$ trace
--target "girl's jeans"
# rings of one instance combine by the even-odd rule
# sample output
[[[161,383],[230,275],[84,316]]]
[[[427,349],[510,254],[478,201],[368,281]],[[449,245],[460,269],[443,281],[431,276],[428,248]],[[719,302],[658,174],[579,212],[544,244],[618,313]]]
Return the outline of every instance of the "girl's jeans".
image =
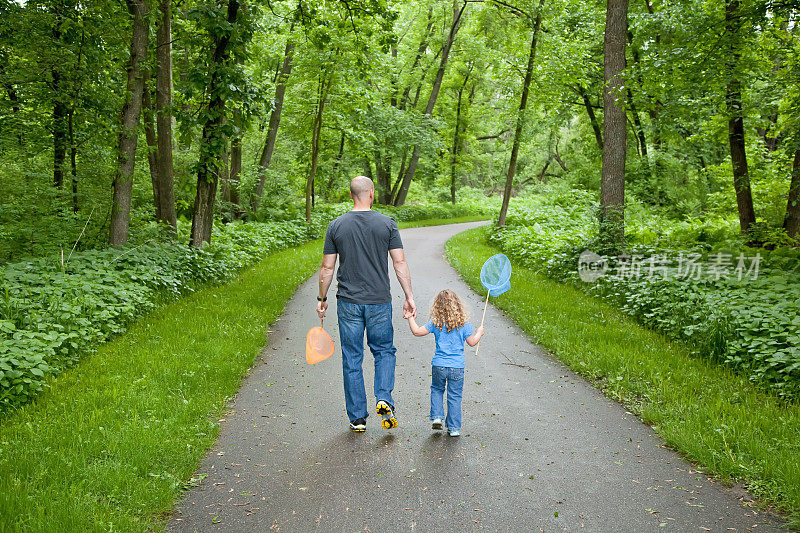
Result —
[[[464,376],[464,369],[432,366],[431,401],[430,420],[444,418],[443,395],[447,388],[447,416],[445,422],[447,429],[451,431],[460,430],[462,414],[461,410]]]

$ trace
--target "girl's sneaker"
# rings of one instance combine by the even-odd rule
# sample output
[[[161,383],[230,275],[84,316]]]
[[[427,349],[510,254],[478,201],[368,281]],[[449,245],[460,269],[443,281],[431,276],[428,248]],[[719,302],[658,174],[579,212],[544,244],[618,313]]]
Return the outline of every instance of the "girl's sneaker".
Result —
[[[456,437],[460,436],[460,430],[448,430],[448,433],[450,437]]]
[[[438,418],[432,420],[432,429],[435,430],[441,430],[443,426],[442,425],[442,420]]]

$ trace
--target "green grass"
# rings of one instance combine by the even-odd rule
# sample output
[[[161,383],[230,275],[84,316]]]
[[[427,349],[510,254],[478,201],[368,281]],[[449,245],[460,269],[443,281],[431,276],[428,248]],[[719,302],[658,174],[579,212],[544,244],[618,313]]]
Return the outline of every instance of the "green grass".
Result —
[[[570,286],[552,281],[530,269],[514,264],[511,290],[492,302],[506,312],[529,335],[575,371],[593,381],[607,396],[624,403],[657,431],[669,445],[725,482],[744,481],[752,493],[762,501],[792,515],[795,528],[800,522],[800,405],[784,403],[776,397],[754,387],[748,380],[712,363],[691,356],[686,348],[671,342],[661,335],[638,325],[620,311]],[[451,263],[474,289],[483,292],[479,279],[480,267],[487,258],[499,252],[485,240],[485,229],[481,228],[455,235],[447,244],[447,255]]]
[[[465,216],[446,219],[430,219],[414,221],[399,222],[397,226],[401,229],[430,226],[453,224],[489,220],[491,217],[487,215],[467,215]]]
[[[217,416],[237,389],[242,378],[267,341],[267,327],[279,316],[298,285],[310,276],[320,263],[320,240],[274,254],[247,270],[233,283],[203,289],[146,316],[124,334],[107,343],[72,369],[50,382],[50,389],[3,421],[0,431],[0,531],[131,531],[160,530],[177,497],[218,432]]]

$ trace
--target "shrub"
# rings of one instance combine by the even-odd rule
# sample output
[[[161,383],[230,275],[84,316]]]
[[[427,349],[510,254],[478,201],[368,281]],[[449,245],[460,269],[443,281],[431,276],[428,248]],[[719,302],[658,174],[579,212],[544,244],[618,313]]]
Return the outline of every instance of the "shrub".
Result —
[[[46,376],[58,373],[76,362],[82,355],[110,337],[125,330],[130,321],[152,309],[162,300],[175,298],[202,283],[227,281],[245,267],[272,252],[302,243],[308,239],[309,233],[305,224],[296,222],[233,224],[215,227],[213,244],[200,249],[172,242],[141,245],[123,250],[93,250],[76,253],[63,267],[55,257],[47,257],[5,265],[0,272],[0,411],[30,400],[44,386]]]
[[[672,221],[651,213],[646,217],[641,211],[629,220],[628,235],[630,242],[623,252],[629,257],[603,257],[609,268],[601,278],[590,283],[581,282],[578,272],[579,257],[584,250],[597,250],[597,221],[592,198],[582,193],[567,192],[519,200],[510,211],[505,228],[493,230],[488,239],[511,257],[557,280],[575,284],[585,291],[613,303],[642,323],[686,344],[694,353],[733,368],[784,397],[800,399],[800,283],[797,276],[799,254],[795,248],[778,248],[773,252],[742,247],[743,238],[732,234],[727,219]],[[741,253],[745,268],[749,268],[757,254],[760,259],[758,275],[703,275],[696,279],[676,271],[679,261],[695,253],[696,261],[709,268],[721,254],[729,254],[731,272],[737,265]],[[642,275],[637,276],[631,258],[644,260]]]

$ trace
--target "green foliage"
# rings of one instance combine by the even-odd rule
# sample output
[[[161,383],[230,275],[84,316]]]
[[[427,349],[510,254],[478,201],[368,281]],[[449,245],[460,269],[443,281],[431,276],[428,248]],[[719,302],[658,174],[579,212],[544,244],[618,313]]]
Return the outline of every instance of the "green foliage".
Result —
[[[241,270],[269,253],[302,243],[309,238],[308,228],[300,222],[275,222],[271,223],[231,224],[215,228],[216,242],[202,249],[172,242],[145,244],[123,250],[93,250],[75,253],[62,269],[60,259],[53,256],[5,265],[0,272],[0,403],[1,411],[28,401],[46,385],[46,376],[59,373],[112,335],[122,332],[132,320],[151,310],[164,299],[173,299],[203,283],[219,283],[230,279]]]
[[[582,192],[569,191],[564,193],[533,197],[512,205],[506,227],[493,232],[488,239],[511,257],[558,280],[573,283],[582,290],[611,302],[644,324],[684,343],[697,355],[727,365],[782,396],[800,399],[800,313],[800,285],[797,280],[800,252],[790,247],[773,251],[742,248],[744,237],[736,236],[725,221],[700,221],[676,222],[650,213],[650,217],[638,216],[629,221],[629,246],[622,251],[630,258],[624,263],[615,255],[607,256],[599,240],[591,197]],[[579,255],[587,249],[605,256],[609,269],[603,277],[590,283],[582,282],[578,273]],[[694,253],[697,261],[706,268],[706,274],[696,278],[676,270]],[[758,275],[735,275],[741,253],[745,270],[750,268],[757,253],[761,256]],[[726,257],[727,270],[709,276],[708,268]],[[630,269],[631,261],[640,261],[639,275]],[[660,269],[662,260],[670,265],[666,278]],[[654,269],[649,259],[660,262]]]

